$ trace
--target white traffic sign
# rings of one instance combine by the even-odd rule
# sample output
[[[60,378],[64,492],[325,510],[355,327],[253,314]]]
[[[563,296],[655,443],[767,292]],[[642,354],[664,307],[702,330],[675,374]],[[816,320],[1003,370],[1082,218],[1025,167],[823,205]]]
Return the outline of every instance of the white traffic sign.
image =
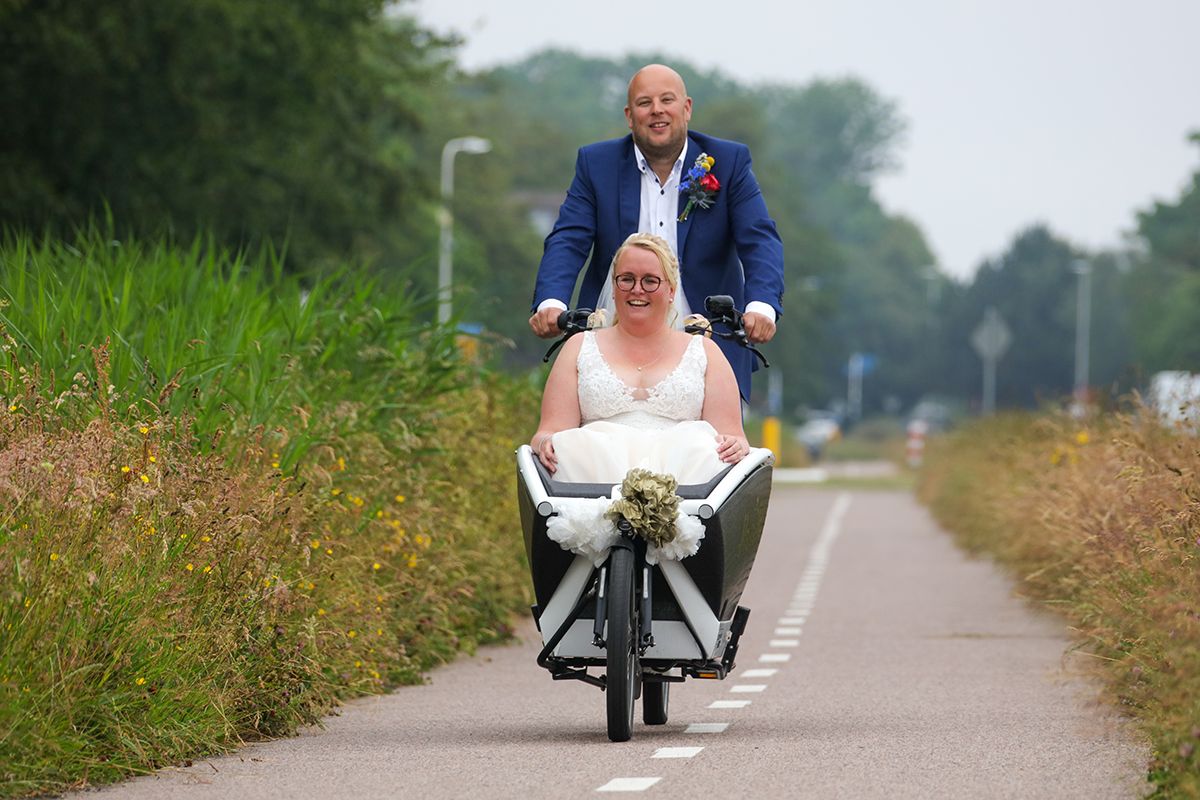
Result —
[[[983,321],[974,330],[971,337],[971,343],[978,355],[984,360],[999,359],[1007,350],[1011,343],[1012,336],[1008,326],[995,308],[990,306],[986,309]]]

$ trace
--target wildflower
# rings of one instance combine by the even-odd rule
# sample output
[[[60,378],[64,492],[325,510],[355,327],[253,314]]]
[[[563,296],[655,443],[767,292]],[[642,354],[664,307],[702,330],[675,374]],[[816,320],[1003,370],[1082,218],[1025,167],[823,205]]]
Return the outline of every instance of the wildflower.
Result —
[[[364,505],[365,500],[361,497],[355,496],[351,496],[352,501],[355,505],[360,507]]]
[[[338,488],[334,488],[331,490],[331,494],[336,497],[342,494],[342,489]]]
[[[315,550],[320,548],[320,542],[317,538],[310,541],[310,547]]]
[[[326,613],[325,609],[321,608],[318,608],[317,613],[318,616],[324,616]]]
[[[206,574],[210,573],[212,568],[211,565],[207,565],[202,569],[202,573]]]
[[[52,552],[49,557],[50,561],[57,561],[59,557],[59,556],[56,552]]]
[[[417,565],[417,558],[415,555],[411,555],[408,559],[407,564],[409,568],[415,568]]]
[[[179,536],[180,541],[181,540],[185,540],[188,538],[188,534],[182,532]]]
[[[263,585],[265,588],[269,588],[272,584],[272,582],[271,578],[264,578],[263,581]]]
[[[384,511],[382,510],[377,510],[375,515],[377,519],[381,519],[384,515]]]
[[[397,494],[394,498],[396,503],[402,504],[407,501],[405,495]]]
[[[375,679],[379,679],[380,678],[380,674],[379,672],[375,670],[371,670],[370,673]]]
[[[360,660],[356,660],[353,665],[357,668],[361,668],[362,666],[362,661]]]
[[[141,481],[145,484],[149,484],[149,479],[147,475],[143,474],[140,474],[139,477]]]
[[[379,562],[375,562],[372,566],[373,570],[377,571],[382,568],[380,567],[382,566]]]
[[[357,636],[357,632],[352,629],[347,632],[348,639],[349,638],[356,638]]]
[[[201,537],[201,541],[204,542],[209,542],[211,541],[211,537],[206,535]]]
[[[126,465],[122,465],[120,469],[122,473],[127,474],[131,471],[130,467]]]
[[[1085,430],[1081,430],[1083,431],[1078,432],[1075,438],[1076,443],[1079,445],[1086,445],[1089,443],[1090,439],[1088,432]]]
[[[18,410],[18,406],[15,404],[11,404],[9,407],[9,412],[14,413]]]
[[[135,680],[136,685],[140,686],[144,685],[146,681],[144,677],[139,677]]]
[[[332,548],[327,548],[325,551],[327,555],[333,555],[333,551]]]
[[[145,435],[149,433],[149,428],[146,426],[140,426],[139,428],[139,432],[143,435]]]
[[[152,523],[147,530],[147,535],[152,535],[156,534],[157,530],[155,526]]]
[[[30,608],[32,604],[32,602],[30,598],[26,598],[24,602],[24,607],[26,608]]]
[[[346,463],[343,457],[337,457],[337,467],[339,471],[345,471],[346,467]]]
[[[155,455],[150,455],[149,458],[150,463],[157,463],[157,460]]]
[[[383,634],[383,629],[379,628],[381,629],[377,629],[376,634],[378,636],[382,636]]]
[[[188,572],[192,572],[194,569],[194,565],[190,562],[186,564],[185,568]]]
[[[276,469],[280,468],[280,462],[276,460],[277,461],[272,461],[272,467]]]

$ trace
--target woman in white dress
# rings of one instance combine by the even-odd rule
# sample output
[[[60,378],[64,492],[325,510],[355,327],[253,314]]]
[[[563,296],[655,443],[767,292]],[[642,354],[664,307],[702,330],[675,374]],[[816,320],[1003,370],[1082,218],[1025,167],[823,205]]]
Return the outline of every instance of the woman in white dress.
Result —
[[[680,484],[702,483],[747,455],[750,449],[742,425],[740,399],[734,373],[717,345],[708,338],[673,329],[674,303],[679,281],[678,263],[664,239],[648,234],[632,234],[616,252],[611,270],[615,305],[614,326],[572,337],[563,347],[551,371],[543,395],[540,425],[531,440],[531,448],[557,480],[577,482],[621,482],[629,470],[638,467],[674,476]]]

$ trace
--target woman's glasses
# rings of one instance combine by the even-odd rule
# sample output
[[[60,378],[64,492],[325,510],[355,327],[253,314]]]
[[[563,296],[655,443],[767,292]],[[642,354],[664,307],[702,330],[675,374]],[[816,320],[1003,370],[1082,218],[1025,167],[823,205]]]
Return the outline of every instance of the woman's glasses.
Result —
[[[614,277],[614,284],[620,289],[624,291],[632,291],[638,280],[632,273],[624,273]],[[645,275],[640,280],[640,284],[644,292],[649,293],[653,293],[657,291],[662,283],[662,279],[656,276],[650,275]]]

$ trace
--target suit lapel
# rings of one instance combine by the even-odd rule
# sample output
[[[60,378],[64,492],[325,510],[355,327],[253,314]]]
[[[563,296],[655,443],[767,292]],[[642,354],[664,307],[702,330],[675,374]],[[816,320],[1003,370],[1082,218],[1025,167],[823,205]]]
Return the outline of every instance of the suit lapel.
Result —
[[[683,268],[686,242],[697,209],[693,208],[685,221],[677,223],[677,254],[680,264],[681,272]],[[686,179],[686,175],[700,153],[700,146],[689,136],[681,174],[681,185]],[[678,205],[676,217],[683,212],[687,202],[685,194],[681,192],[678,195]]]
[[[631,135],[629,136],[625,155],[620,165],[618,180],[618,220],[620,227],[620,241],[638,230],[641,196],[641,175],[637,164]]]

